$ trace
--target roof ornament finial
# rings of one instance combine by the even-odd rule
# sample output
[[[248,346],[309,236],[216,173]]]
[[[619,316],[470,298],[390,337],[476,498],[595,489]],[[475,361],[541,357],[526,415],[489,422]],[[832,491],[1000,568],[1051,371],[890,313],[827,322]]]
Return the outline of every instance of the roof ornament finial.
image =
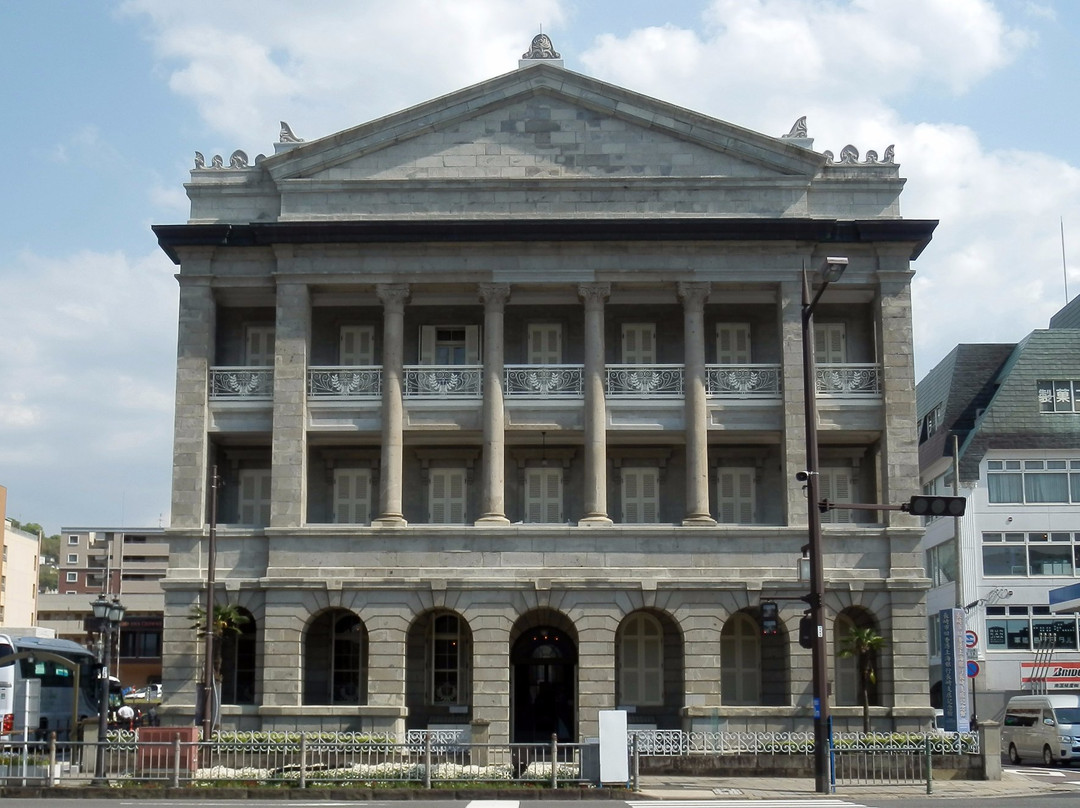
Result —
[[[550,37],[542,32],[542,25],[541,32],[536,35],[532,40],[530,48],[527,52],[522,55],[522,60],[561,60],[561,54],[555,51]]]

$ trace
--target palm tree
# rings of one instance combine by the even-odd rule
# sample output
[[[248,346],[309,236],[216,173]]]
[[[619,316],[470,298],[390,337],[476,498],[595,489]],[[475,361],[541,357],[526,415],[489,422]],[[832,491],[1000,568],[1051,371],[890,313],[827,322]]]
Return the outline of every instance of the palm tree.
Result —
[[[871,627],[861,627],[853,625],[841,640],[841,649],[838,655],[842,658],[856,658],[863,708],[863,731],[870,733],[869,689],[872,684],[876,684],[876,674],[875,665],[878,651],[887,641]]]
[[[250,620],[236,604],[214,604],[211,628],[215,641],[213,645],[213,673],[215,682],[220,685],[222,678],[222,639],[227,635],[241,633],[241,627]],[[196,631],[198,639],[205,639],[207,631],[206,609],[201,606],[197,605],[192,607],[188,619],[191,624],[191,629]]]

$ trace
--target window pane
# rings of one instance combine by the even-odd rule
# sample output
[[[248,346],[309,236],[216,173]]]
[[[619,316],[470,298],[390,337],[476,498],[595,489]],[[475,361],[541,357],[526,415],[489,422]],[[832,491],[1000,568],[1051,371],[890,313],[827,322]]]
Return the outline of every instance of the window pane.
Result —
[[[1037,545],[1029,547],[1030,575],[1072,575],[1072,568],[1070,548],[1065,546]]]
[[[1023,503],[1022,475],[1009,473],[988,474],[988,487],[989,503]]]
[[[1011,575],[1026,575],[1027,569],[1026,548],[1014,546],[983,546],[983,557],[984,575],[990,576]]]
[[[1027,503],[1033,503],[1069,502],[1069,496],[1067,475],[1063,473],[1037,473],[1024,475],[1024,485]]]

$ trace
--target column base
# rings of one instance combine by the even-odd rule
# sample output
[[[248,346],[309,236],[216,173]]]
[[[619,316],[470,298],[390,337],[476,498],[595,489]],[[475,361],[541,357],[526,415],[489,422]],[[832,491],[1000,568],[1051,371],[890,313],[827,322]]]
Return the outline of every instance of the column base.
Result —
[[[371,525],[375,527],[396,528],[405,527],[409,524],[402,516],[396,515],[385,515],[377,518],[372,521]]]
[[[612,526],[613,524],[612,520],[608,517],[604,515],[590,515],[579,520],[578,526],[583,527],[603,527]]]
[[[701,527],[714,527],[718,524],[715,519],[708,515],[696,514],[698,515],[689,515],[682,520],[682,526]]]
[[[490,526],[494,527],[501,526],[505,526],[510,524],[509,519],[500,514],[485,514],[474,522],[474,526]]]

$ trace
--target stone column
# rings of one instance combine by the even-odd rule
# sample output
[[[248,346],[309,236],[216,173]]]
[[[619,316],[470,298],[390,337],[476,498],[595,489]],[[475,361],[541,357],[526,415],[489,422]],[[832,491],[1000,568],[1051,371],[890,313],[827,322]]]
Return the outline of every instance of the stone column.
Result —
[[[307,499],[306,384],[311,322],[310,292],[306,283],[279,282],[277,286],[276,309],[272,447],[271,504],[270,527],[301,527],[305,521]]]
[[[584,347],[584,393],[585,451],[584,514],[578,525],[610,525],[611,521],[607,514],[606,421],[604,323],[604,307],[606,298],[610,295],[610,284],[602,283],[579,284],[579,295],[583,298],[585,310]]]
[[[778,289],[777,312],[781,330],[782,364],[781,370],[784,422],[782,464],[782,483],[786,498],[787,525],[808,525],[807,496],[801,484],[796,481],[795,474],[807,468],[802,342],[802,296],[800,276],[780,284]]]
[[[180,276],[178,348],[175,401],[173,480],[172,485],[171,528],[200,530],[206,521],[209,466],[208,424],[209,370],[214,362],[216,319],[216,305],[208,277],[190,277],[186,274],[190,261],[185,257],[184,268]]]
[[[473,720],[486,722],[488,737],[492,743],[508,743],[510,739],[510,638],[515,616],[512,608],[492,605],[475,606],[464,615],[472,631],[472,663]],[[479,743],[474,736],[473,743]]]
[[[713,526],[717,523],[710,513],[708,458],[708,418],[706,392],[705,365],[704,306],[710,291],[709,283],[693,283],[679,282],[678,294],[683,303],[684,317],[684,380],[686,467],[686,514],[682,525]]]
[[[376,526],[403,526],[407,524],[402,513],[403,437],[403,364],[404,308],[409,292],[408,284],[378,284],[377,293],[384,306],[382,361],[382,436],[380,482],[380,516],[372,522]]]
[[[578,725],[580,738],[595,737],[599,734],[599,711],[615,709],[616,705],[615,669],[616,649],[615,638],[619,620],[617,614],[601,613],[574,622],[580,627],[578,642]]]
[[[510,523],[505,514],[505,484],[504,479],[505,451],[503,383],[504,355],[504,308],[510,294],[510,287],[506,284],[480,284],[480,296],[485,305],[483,379],[483,481],[481,514],[476,523],[486,525],[504,525]]]

